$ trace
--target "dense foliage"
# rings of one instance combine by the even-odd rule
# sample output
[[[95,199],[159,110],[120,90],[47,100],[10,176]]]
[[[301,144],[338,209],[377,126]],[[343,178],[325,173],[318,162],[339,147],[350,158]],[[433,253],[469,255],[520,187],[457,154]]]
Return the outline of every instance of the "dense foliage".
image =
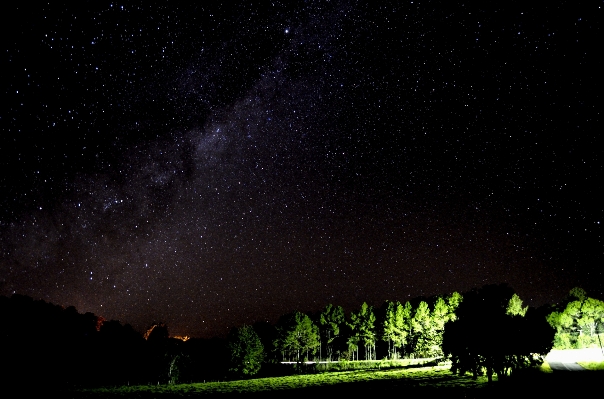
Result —
[[[556,306],[552,312],[547,316],[547,320],[551,326],[556,329],[554,347],[558,349],[583,348],[593,346],[602,346],[604,343],[604,301],[588,297],[584,290],[577,288],[573,288],[566,299]]]
[[[442,350],[451,357],[452,365],[451,370],[460,374],[470,373],[475,377],[485,374],[490,381],[495,373],[500,379],[516,371],[542,363],[543,358],[551,349],[554,331],[547,323],[543,313],[523,310],[521,302],[508,285],[490,285],[467,293],[457,312],[457,320],[446,323]]]
[[[311,354],[315,354],[320,344],[319,329],[312,321],[309,316],[301,312],[297,311],[292,313],[282,316],[277,323],[277,327],[278,336],[274,343],[276,349],[281,352],[282,360],[294,360],[298,362],[309,359]]]
[[[230,354],[230,371],[239,377],[244,376],[250,376],[256,374],[260,370],[264,355],[264,348],[256,331],[251,326],[245,325],[241,327],[233,329],[229,335],[228,346]]]

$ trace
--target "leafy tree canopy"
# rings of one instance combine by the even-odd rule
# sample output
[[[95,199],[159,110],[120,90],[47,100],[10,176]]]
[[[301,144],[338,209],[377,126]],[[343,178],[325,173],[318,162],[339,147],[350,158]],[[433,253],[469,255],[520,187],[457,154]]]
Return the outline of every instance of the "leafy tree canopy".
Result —
[[[600,343],[600,339],[597,334],[604,333],[604,302],[594,298],[588,297],[585,291],[578,287],[571,289],[566,300],[547,316],[547,321],[552,327],[556,329],[555,347],[560,349],[571,348],[577,348],[595,346]]]
[[[241,376],[250,376],[255,374],[260,370],[262,362],[264,358],[264,348],[256,331],[250,325],[245,325],[231,331],[229,335],[228,344],[230,355],[230,371],[235,374]]]
[[[345,314],[343,308],[340,306],[335,306],[329,303],[320,314],[319,317],[319,321],[321,336],[326,345],[328,359],[331,360],[333,353],[334,340],[340,336],[341,330],[345,323]]]
[[[528,306],[527,306],[523,308],[522,305],[522,301],[519,296],[515,293],[514,293],[510,299],[506,312],[509,315],[513,316],[517,315],[521,316],[525,316],[526,313],[528,309]]]
[[[297,361],[300,361],[300,355],[306,353],[313,352],[319,347],[320,343],[319,329],[312,321],[309,316],[301,312],[297,311],[292,313],[282,316],[277,323],[277,328],[278,336],[274,343],[275,347],[279,350],[291,354],[295,354]]]

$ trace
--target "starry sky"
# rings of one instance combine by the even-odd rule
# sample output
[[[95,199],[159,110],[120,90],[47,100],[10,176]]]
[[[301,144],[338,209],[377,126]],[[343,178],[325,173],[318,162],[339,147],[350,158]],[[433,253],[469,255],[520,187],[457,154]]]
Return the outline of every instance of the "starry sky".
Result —
[[[165,321],[172,334],[207,338],[225,334],[231,327],[262,320],[272,322],[292,310],[317,311],[330,302],[355,311],[363,301],[378,307],[385,299],[399,300],[464,291],[486,284],[508,282],[530,306],[558,302],[571,287],[582,286],[593,297],[604,298],[602,89],[601,40],[604,2],[551,1],[543,6],[522,1],[488,2],[428,1],[308,1],[225,2],[83,1],[72,4],[7,4],[2,15],[2,94],[0,150],[0,295],[17,293],[129,323],[142,332],[152,321]]]

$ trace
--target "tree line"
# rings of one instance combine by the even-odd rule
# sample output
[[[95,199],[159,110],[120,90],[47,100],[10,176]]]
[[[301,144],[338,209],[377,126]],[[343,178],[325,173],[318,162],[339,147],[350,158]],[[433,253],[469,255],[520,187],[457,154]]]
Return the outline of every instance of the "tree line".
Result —
[[[302,362],[306,360],[325,361],[351,360],[438,355],[444,323],[453,317],[455,308],[462,298],[456,293],[448,297],[402,303],[386,301],[381,308],[376,309],[364,303],[359,310],[346,315],[341,306],[328,305],[320,312],[307,314],[297,311],[281,316],[275,325],[260,322],[252,326],[233,328],[227,338],[181,340],[170,337],[168,326],[163,323],[152,323],[144,333],[137,332],[130,325],[114,320],[106,320],[90,312],[81,314],[72,306],[66,308],[22,295],[0,296],[0,339],[3,356],[0,372],[0,379],[12,383],[36,381],[42,386],[64,387],[137,384],[159,384],[223,379],[236,376],[249,376],[258,373],[262,364],[266,375],[284,374],[292,371],[281,366],[282,361]]]
[[[350,360],[376,360],[380,358],[396,359],[406,357],[425,357],[442,355],[442,336],[446,321],[455,320],[455,312],[462,300],[462,295],[456,292],[448,296],[432,298],[431,300],[418,300],[402,303],[398,301],[386,301],[380,308],[375,308],[364,302],[357,311],[352,312],[346,317],[344,309],[340,306],[329,304],[320,312],[308,314],[297,311],[282,316],[275,325],[274,338],[267,348],[267,352],[273,351],[272,357],[284,361],[329,361],[345,359]]]
[[[280,317],[275,324],[263,322],[233,328],[226,338],[180,340],[171,337],[165,323],[152,323],[144,335],[115,320],[106,320],[91,313],[79,314],[74,307],[64,308],[25,296],[0,297],[0,336],[3,354],[0,377],[11,383],[36,381],[42,385],[62,387],[193,382],[259,375],[282,375],[296,370],[296,366],[306,361],[320,362],[437,357],[451,359],[453,372],[501,377],[538,363],[553,345],[568,347],[595,344],[604,322],[604,302],[589,297],[580,289],[574,289],[560,304],[530,310],[508,285],[487,286],[462,294],[458,293],[430,298],[417,298],[408,302],[386,301],[379,308],[363,303],[358,309],[347,314],[341,306],[329,304],[315,314],[294,311]],[[293,367],[285,367],[282,362],[293,362]]]
[[[0,296],[0,346],[2,357],[0,364],[0,382],[25,387],[36,386],[40,389],[173,383],[179,380],[192,382],[207,379],[224,379],[227,368],[226,355],[226,342],[222,339],[192,339],[186,342],[169,337],[168,327],[163,323],[152,323],[144,335],[127,324],[114,320],[106,320],[92,313],[79,314],[73,306],[66,308],[15,293],[12,297]]]
[[[261,329],[256,326],[244,326],[234,330],[229,342],[233,353],[248,353],[244,362],[241,356],[231,357],[231,370],[241,375],[252,375],[259,371],[261,365],[276,361],[321,361],[394,359],[414,357],[439,357],[451,360],[451,371],[458,374],[486,375],[490,382],[495,375],[500,379],[519,371],[542,363],[545,356],[553,348],[580,348],[599,345],[604,341],[604,302],[587,296],[584,290],[575,287],[561,303],[536,309],[523,306],[523,301],[506,283],[477,288],[462,295],[456,292],[448,296],[404,302],[387,301],[377,310],[365,303],[346,317],[342,307],[329,304],[320,312],[308,314],[298,311],[282,316],[273,328]],[[245,330],[245,336],[236,334]],[[246,352],[246,347],[255,348]]]

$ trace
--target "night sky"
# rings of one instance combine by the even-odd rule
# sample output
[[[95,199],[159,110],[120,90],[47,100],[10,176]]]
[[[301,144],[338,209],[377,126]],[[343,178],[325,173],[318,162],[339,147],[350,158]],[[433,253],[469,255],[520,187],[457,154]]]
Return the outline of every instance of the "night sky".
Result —
[[[444,294],[507,281],[529,306],[558,302],[573,286],[581,286],[593,297],[604,298],[604,235],[602,94],[602,1],[498,2],[394,1],[243,1],[238,4],[215,2],[125,2],[81,1],[68,6],[9,3],[2,12],[2,94],[0,150],[0,295],[23,294],[130,324],[141,332],[153,321],[166,321],[172,335],[223,336],[231,327],[262,320],[273,322],[292,310],[315,311],[330,303],[355,311],[363,301],[378,307],[384,301]]]

